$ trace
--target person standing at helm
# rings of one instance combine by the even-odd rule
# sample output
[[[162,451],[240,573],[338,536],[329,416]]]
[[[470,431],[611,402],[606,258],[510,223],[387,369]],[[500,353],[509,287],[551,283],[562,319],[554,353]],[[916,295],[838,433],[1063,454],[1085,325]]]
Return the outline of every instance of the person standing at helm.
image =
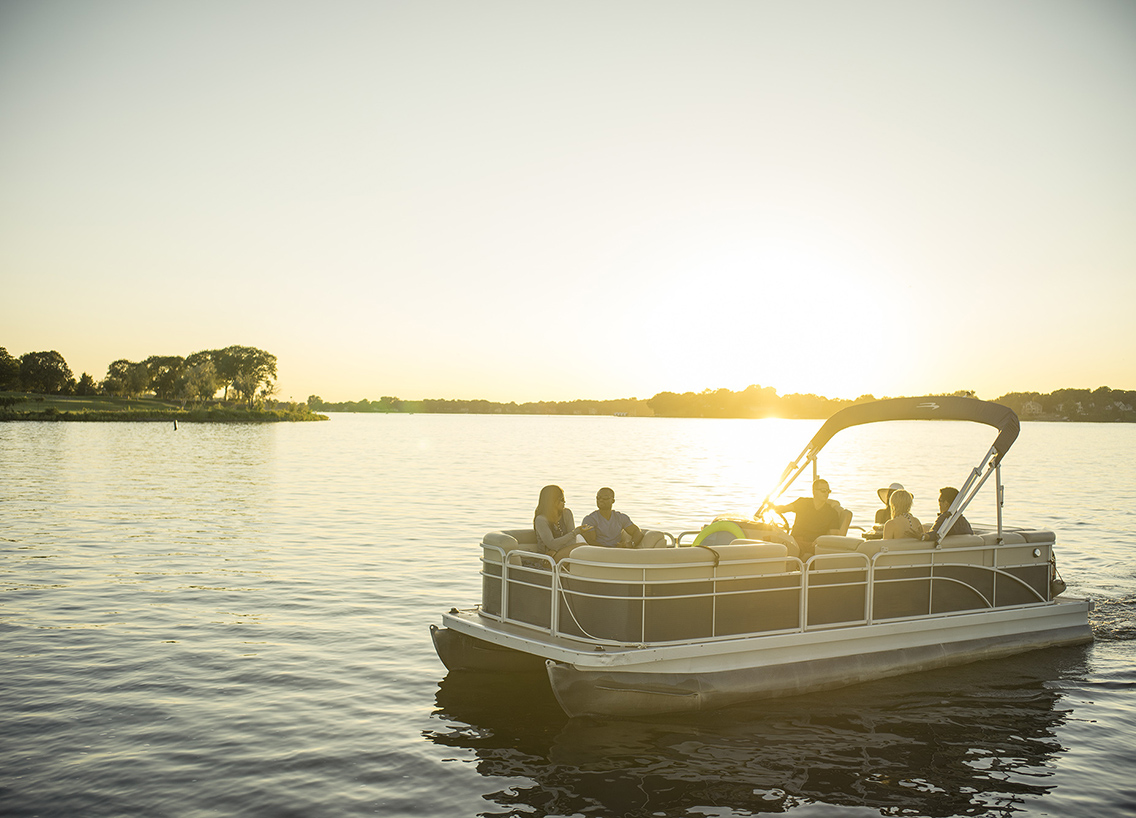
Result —
[[[831,533],[839,533],[843,509],[837,501],[830,498],[831,491],[828,482],[823,479],[816,479],[812,487],[812,497],[801,497],[788,504],[770,506],[779,513],[794,512],[795,518],[790,534],[797,543],[801,551],[802,559],[812,555],[815,541],[819,536]]]

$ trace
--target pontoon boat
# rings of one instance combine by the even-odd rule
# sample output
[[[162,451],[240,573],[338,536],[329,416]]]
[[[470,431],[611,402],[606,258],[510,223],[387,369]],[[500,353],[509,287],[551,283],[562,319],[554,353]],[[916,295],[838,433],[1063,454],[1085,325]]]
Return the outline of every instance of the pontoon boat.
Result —
[[[907,398],[854,405],[831,416],[791,464],[754,519],[722,518],[669,539],[670,548],[634,549],[580,546],[559,563],[536,551],[532,529],[491,532],[481,540],[482,601],[476,608],[450,611],[431,631],[438,655],[450,671],[546,674],[556,697],[567,714],[635,716],[721,707],[758,698],[809,693],[889,676],[1092,640],[1089,600],[1067,597],[1056,570],[1053,531],[1002,525],[1001,463],[1019,433],[1018,417],[1006,407],[968,397]],[[813,555],[804,560],[782,521],[769,514],[771,503],[809,469],[816,478],[818,453],[837,432],[857,425],[892,420],[949,420],[978,422],[998,429],[994,443],[964,481],[947,514],[921,539],[867,539],[846,534],[819,537]],[[989,478],[994,477],[997,522],[971,535],[944,536]]]

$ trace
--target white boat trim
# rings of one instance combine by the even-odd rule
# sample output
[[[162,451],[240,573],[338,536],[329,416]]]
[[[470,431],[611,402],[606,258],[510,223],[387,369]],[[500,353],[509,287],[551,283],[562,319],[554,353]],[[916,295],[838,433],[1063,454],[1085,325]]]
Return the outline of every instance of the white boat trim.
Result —
[[[748,635],[665,645],[647,645],[572,647],[557,639],[547,638],[514,624],[493,622],[489,627],[476,608],[443,614],[443,626],[488,643],[582,668],[604,669],[649,666],[656,672],[693,672],[696,668],[730,664],[727,660],[740,655],[761,654],[763,666],[799,661],[803,655],[815,660],[892,649],[901,641],[909,648],[977,637],[998,638],[1030,633],[1040,624],[1049,629],[1077,628],[1087,637],[1085,619],[1093,604],[1089,599],[1067,598],[1042,606],[955,613],[929,618],[914,618],[869,625],[853,625],[758,636]],[[706,652],[712,644],[714,653]]]

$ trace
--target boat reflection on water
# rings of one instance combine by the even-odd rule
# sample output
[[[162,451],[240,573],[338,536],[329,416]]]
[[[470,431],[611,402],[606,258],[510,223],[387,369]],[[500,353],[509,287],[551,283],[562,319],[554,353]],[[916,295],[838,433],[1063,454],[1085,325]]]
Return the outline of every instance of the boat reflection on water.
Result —
[[[503,680],[500,676],[450,673],[440,684],[434,718],[449,723],[426,735],[437,744],[472,751],[482,776],[502,780],[503,789],[484,796],[511,814],[588,814],[673,816],[704,813],[706,808],[749,813],[781,812],[813,804],[847,807],[849,813],[941,816],[1016,813],[1049,791],[1054,757],[1065,751],[1057,732],[1068,716],[1059,680],[1086,676],[1086,648],[1069,646],[993,661],[894,678],[810,696],[757,702],[745,707],[652,720],[566,719],[540,675]]]

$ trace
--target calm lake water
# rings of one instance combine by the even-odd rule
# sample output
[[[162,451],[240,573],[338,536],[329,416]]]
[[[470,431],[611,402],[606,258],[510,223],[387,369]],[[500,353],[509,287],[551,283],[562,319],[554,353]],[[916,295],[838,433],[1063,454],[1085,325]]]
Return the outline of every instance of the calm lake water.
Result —
[[[479,601],[479,540],[484,531],[528,525],[541,485],[558,482],[579,519],[592,508],[596,488],[608,484],[636,523],[679,533],[725,512],[751,513],[820,422],[559,417],[333,415],[331,422],[269,426],[0,423],[0,814],[10,816],[738,816],[790,811],[795,816],[1111,816],[1136,812],[1136,425],[1026,424],[1003,469],[1006,523],[1054,528],[1068,593],[1093,597],[1095,643],[893,679],[814,696],[763,702],[719,712],[644,721],[566,719],[544,686],[447,673],[433,652],[427,628],[447,609]],[[916,516],[933,520],[939,486],[960,484],[994,438],[992,430],[967,424],[911,423],[869,426],[838,437],[822,454],[822,473],[859,524],[871,523],[878,488],[898,479],[914,492]],[[974,522],[994,521],[993,493],[987,489],[967,516]]]

